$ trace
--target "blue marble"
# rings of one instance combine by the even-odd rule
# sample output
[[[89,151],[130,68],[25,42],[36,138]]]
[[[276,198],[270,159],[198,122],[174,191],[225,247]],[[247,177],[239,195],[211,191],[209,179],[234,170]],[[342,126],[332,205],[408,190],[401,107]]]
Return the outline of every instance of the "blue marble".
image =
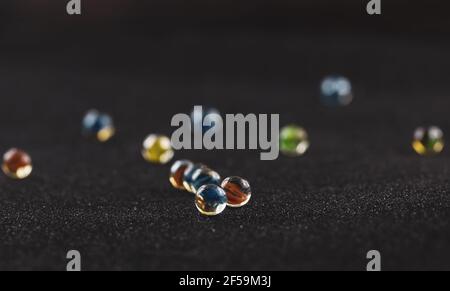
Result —
[[[186,190],[190,192],[195,193],[195,192],[191,187],[191,186],[194,181],[194,174],[200,169],[207,169],[206,165],[200,164],[189,165],[188,167],[185,171],[183,177],[183,185]]]
[[[190,188],[194,194],[195,193],[202,187],[202,186],[211,184],[214,185],[219,185],[221,181],[221,179],[220,175],[216,172],[208,168],[200,168],[195,171],[192,175],[192,181],[190,184]]]
[[[204,185],[197,191],[195,203],[197,208],[203,215],[212,216],[217,215],[223,212],[227,205],[227,197],[225,191],[220,187],[216,185]]]
[[[321,97],[322,103],[328,106],[345,106],[350,104],[353,100],[353,95],[351,82],[346,78],[342,76],[333,75],[325,78],[321,84]]]
[[[112,117],[108,114],[102,113],[96,110],[89,110],[84,117],[82,123],[83,133],[87,135],[91,135],[93,136],[97,135],[101,132],[106,130],[111,132],[114,130],[114,126]]]

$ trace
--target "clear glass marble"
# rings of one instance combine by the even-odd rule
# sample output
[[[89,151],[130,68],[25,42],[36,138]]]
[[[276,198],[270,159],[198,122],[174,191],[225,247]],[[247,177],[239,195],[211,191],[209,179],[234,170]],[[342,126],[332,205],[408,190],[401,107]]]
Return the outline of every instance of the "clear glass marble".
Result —
[[[242,178],[238,177],[228,177],[221,183],[221,187],[225,190],[227,197],[227,201],[228,199],[227,205],[231,207],[241,207],[245,205],[250,201],[252,194],[250,185],[248,181]]]
[[[195,203],[197,208],[201,214],[208,216],[213,216],[221,214],[226,208],[227,204],[227,199],[225,191],[220,187],[216,185],[203,185],[198,191],[196,195]]]
[[[196,193],[202,186],[210,184],[215,185],[219,185],[221,180],[221,179],[220,175],[216,172],[210,169],[205,167],[202,167],[193,172],[192,176],[192,180],[190,184],[190,188],[191,192]]]

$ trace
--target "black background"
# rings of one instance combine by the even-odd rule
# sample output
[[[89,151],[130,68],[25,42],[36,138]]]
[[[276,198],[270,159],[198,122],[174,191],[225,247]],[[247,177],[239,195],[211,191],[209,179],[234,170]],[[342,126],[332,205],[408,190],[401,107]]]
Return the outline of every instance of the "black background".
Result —
[[[382,252],[384,269],[449,269],[450,156],[447,151],[437,157],[425,158],[415,155],[410,146],[413,130],[420,125],[439,125],[446,133],[450,132],[449,113],[450,22],[445,1],[383,1],[383,16],[367,16],[364,1],[146,1],[83,1],[83,16],[66,16],[65,1],[3,1],[0,6],[0,151],[19,146],[32,154],[35,170],[29,179],[17,182],[0,176],[0,268],[8,270],[48,269],[65,270],[67,250],[76,249],[82,252],[83,269],[144,270],[365,270],[367,250],[376,249]],[[225,176],[236,175],[247,177],[255,194],[250,204],[242,209],[229,209],[221,216],[210,218],[199,216],[190,194],[173,190],[168,183],[169,166],[156,166],[145,163],[139,154],[141,141],[150,133],[171,134],[170,119],[176,113],[189,112],[194,104],[215,106],[223,113],[279,113],[283,124],[299,123],[309,131],[312,147],[306,156],[294,159],[282,157],[272,162],[261,162],[257,152],[221,151],[182,151],[175,156],[205,163]],[[353,81],[355,102],[347,108],[325,108],[319,103],[318,88],[321,78],[331,73],[345,74]],[[114,116],[118,131],[112,142],[102,145],[82,139],[80,125],[83,114],[90,108],[97,108]]]

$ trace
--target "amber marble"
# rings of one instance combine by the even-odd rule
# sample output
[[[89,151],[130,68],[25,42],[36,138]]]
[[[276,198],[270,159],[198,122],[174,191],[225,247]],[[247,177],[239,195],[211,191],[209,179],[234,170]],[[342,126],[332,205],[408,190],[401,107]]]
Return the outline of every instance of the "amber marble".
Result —
[[[2,168],[3,172],[8,176],[14,179],[24,179],[28,177],[31,173],[33,168],[32,163],[31,157],[24,151],[19,149],[13,148],[8,151],[4,154]]]
[[[185,160],[179,160],[174,163],[171,168],[170,173],[170,182],[172,185],[174,187],[181,190],[187,190],[184,185],[183,182],[184,175],[185,173],[188,169],[193,167],[193,163],[191,161]]]
[[[222,182],[221,187],[225,190],[227,197],[227,201],[228,199],[227,205],[231,207],[241,207],[245,205],[250,201],[252,194],[250,185],[248,181],[242,178],[238,177],[229,177]]]

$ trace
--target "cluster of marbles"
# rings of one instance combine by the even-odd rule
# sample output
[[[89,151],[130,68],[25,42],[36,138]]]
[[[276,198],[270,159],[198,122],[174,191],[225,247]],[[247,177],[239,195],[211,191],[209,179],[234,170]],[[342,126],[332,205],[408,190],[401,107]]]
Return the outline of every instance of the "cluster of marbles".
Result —
[[[101,142],[106,142],[112,138],[115,134],[115,128],[113,120],[111,116],[105,113],[100,112],[94,109],[87,112],[84,117],[82,123],[82,130],[84,135],[88,137],[92,137],[96,139]]]
[[[195,164],[187,160],[181,160],[174,163],[170,171],[170,181],[173,187],[177,189],[184,190],[195,194],[195,205],[201,214],[209,216],[213,216],[221,214],[226,208],[226,206],[235,207],[241,207],[245,205],[250,201],[251,195],[251,187],[247,181],[239,177],[231,177],[227,178],[221,182],[221,178],[219,174],[202,164]]]
[[[215,185],[219,184],[221,180],[221,176],[215,171],[202,164],[193,164],[185,170],[183,177],[183,184],[186,191],[196,194],[202,186],[211,184]]]
[[[3,157],[2,169],[5,174],[9,177],[15,179],[24,179],[28,177],[31,173],[33,169],[31,157],[30,158],[29,154],[22,150],[14,148],[12,148],[5,153]]]
[[[202,164],[195,164],[185,159],[174,163],[171,169],[170,182],[175,188],[196,194],[196,205],[200,212],[206,215],[218,215],[227,207],[241,207],[247,204],[251,197],[251,187],[247,181],[239,177],[229,177],[221,182],[221,175]],[[352,83],[346,77],[334,75],[324,78],[321,84],[321,101],[328,106],[345,106],[350,104],[353,99]],[[112,116],[94,109],[88,111],[84,116],[82,122],[82,131],[85,136],[92,137],[101,142],[106,142],[114,136],[116,132]],[[310,147],[309,135],[305,129],[297,125],[288,125],[281,128],[279,142],[281,154],[291,157],[303,156]],[[424,156],[433,156],[442,152],[445,145],[443,132],[439,127],[435,126],[416,128],[411,146],[417,154]],[[172,160],[174,153],[169,137],[163,135],[151,134],[146,137],[142,145],[141,154],[146,161],[156,164],[165,164]],[[32,173],[33,167],[31,158],[25,151],[14,148],[7,151],[3,157],[2,170],[9,177],[15,179],[25,179]],[[212,119],[220,114],[218,110],[213,108],[196,108],[191,112],[192,124],[194,128],[201,123],[204,132],[210,128],[202,123],[205,116],[210,115],[212,124],[218,121]]]
[[[166,164],[172,159],[174,155],[174,151],[171,144],[171,140],[167,136],[155,134],[149,134],[145,139],[142,145],[141,153],[144,159],[149,162],[155,164]]]
[[[220,175],[216,172],[210,169],[206,166],[202,164],[195,164],[190,161],[186,160],[179,160],[174,163],[171,168],[170,173],[170,181],[173,187],[178,189],[187,191],[195,194],[202,185],[213,184],[218,185],[221,179]]]

